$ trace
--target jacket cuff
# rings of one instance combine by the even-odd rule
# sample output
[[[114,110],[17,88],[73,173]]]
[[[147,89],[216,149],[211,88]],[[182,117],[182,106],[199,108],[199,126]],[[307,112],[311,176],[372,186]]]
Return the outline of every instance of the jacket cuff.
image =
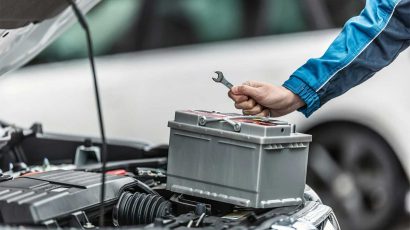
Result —
[[[306,105],[299,109],[297,110],[305,115],[305,117],[309,117],[315,111],[320,108],[320,99],[318,95],[315,90],[303,81],[297,77],[295,76],[291,76],[283,85],[283,86],[297,95],[304,101]]]

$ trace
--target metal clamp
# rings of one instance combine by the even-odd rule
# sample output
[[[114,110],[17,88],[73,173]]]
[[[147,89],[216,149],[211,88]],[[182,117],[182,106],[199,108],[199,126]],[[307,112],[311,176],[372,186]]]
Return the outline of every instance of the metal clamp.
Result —
[[[198,123],[200,126],[204,126],[208,123],[211,122],[224,121],[231,125],[236,133],[241,131],[241,124],[238,122],[234,122],[236,121],[231,120],[231,117],[207,119],[207,117],[203,116],[202,115],[199,119]]]
[[[205,116],[201,116],[199,119],[198,123],[200,126],[204,126],[208,123],[213,122],[224,121],[231,125],[236,133],[241,131],[241,123],[239,122],[234,121],[234,119],[250,119],[248,120],[255,119],[259,119],[263,122],[269,122],[276,125],[288,125],[289,123],[271,118],[267,117],[255,116],[231,116],[220,118],[208,118]]]

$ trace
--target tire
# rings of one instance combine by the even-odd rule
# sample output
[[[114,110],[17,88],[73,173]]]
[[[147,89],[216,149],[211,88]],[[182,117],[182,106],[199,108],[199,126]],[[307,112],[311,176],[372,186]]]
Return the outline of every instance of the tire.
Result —
[[[342,229],[362,230],[389,229],[392,223],[400,217],[404,210],[405,193],[409,185],[393,150],[381,136],[364,126],[347,122],[332,122],[317,126],[307,132],[313,136],[313,141],[310,147],[307,182],[319,195],[324,203],[333,208],[340,222]]]

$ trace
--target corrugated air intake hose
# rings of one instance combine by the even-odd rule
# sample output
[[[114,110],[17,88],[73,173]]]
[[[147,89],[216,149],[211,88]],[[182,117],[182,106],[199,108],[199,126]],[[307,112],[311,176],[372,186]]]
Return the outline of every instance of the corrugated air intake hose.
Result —
[[[149,224],[154,222],[155,218],[162,217],[169,215],[171,211],[171,203],[163,198],[162,196],[152,194],[124,192],[121,196],[117,204],[114,209],[113,214],[113,221],[115,226],[123,226],[136,225]]]

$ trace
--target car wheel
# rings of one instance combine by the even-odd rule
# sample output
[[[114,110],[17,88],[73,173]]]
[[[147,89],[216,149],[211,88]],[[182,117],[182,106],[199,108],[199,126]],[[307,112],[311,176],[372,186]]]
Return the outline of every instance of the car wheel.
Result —
[[[317,126],[307,132],[313,135],[313,141],[310,147],[307,182],[321,197],[324,203],[332,207],[341,223],[342,229],[363,230],[386,229],[394,220],[398,218],[404,209],[405,192],[408,186],[400,164],[391,148],[381,136],[364,126],[347,122],[333,122]]]

